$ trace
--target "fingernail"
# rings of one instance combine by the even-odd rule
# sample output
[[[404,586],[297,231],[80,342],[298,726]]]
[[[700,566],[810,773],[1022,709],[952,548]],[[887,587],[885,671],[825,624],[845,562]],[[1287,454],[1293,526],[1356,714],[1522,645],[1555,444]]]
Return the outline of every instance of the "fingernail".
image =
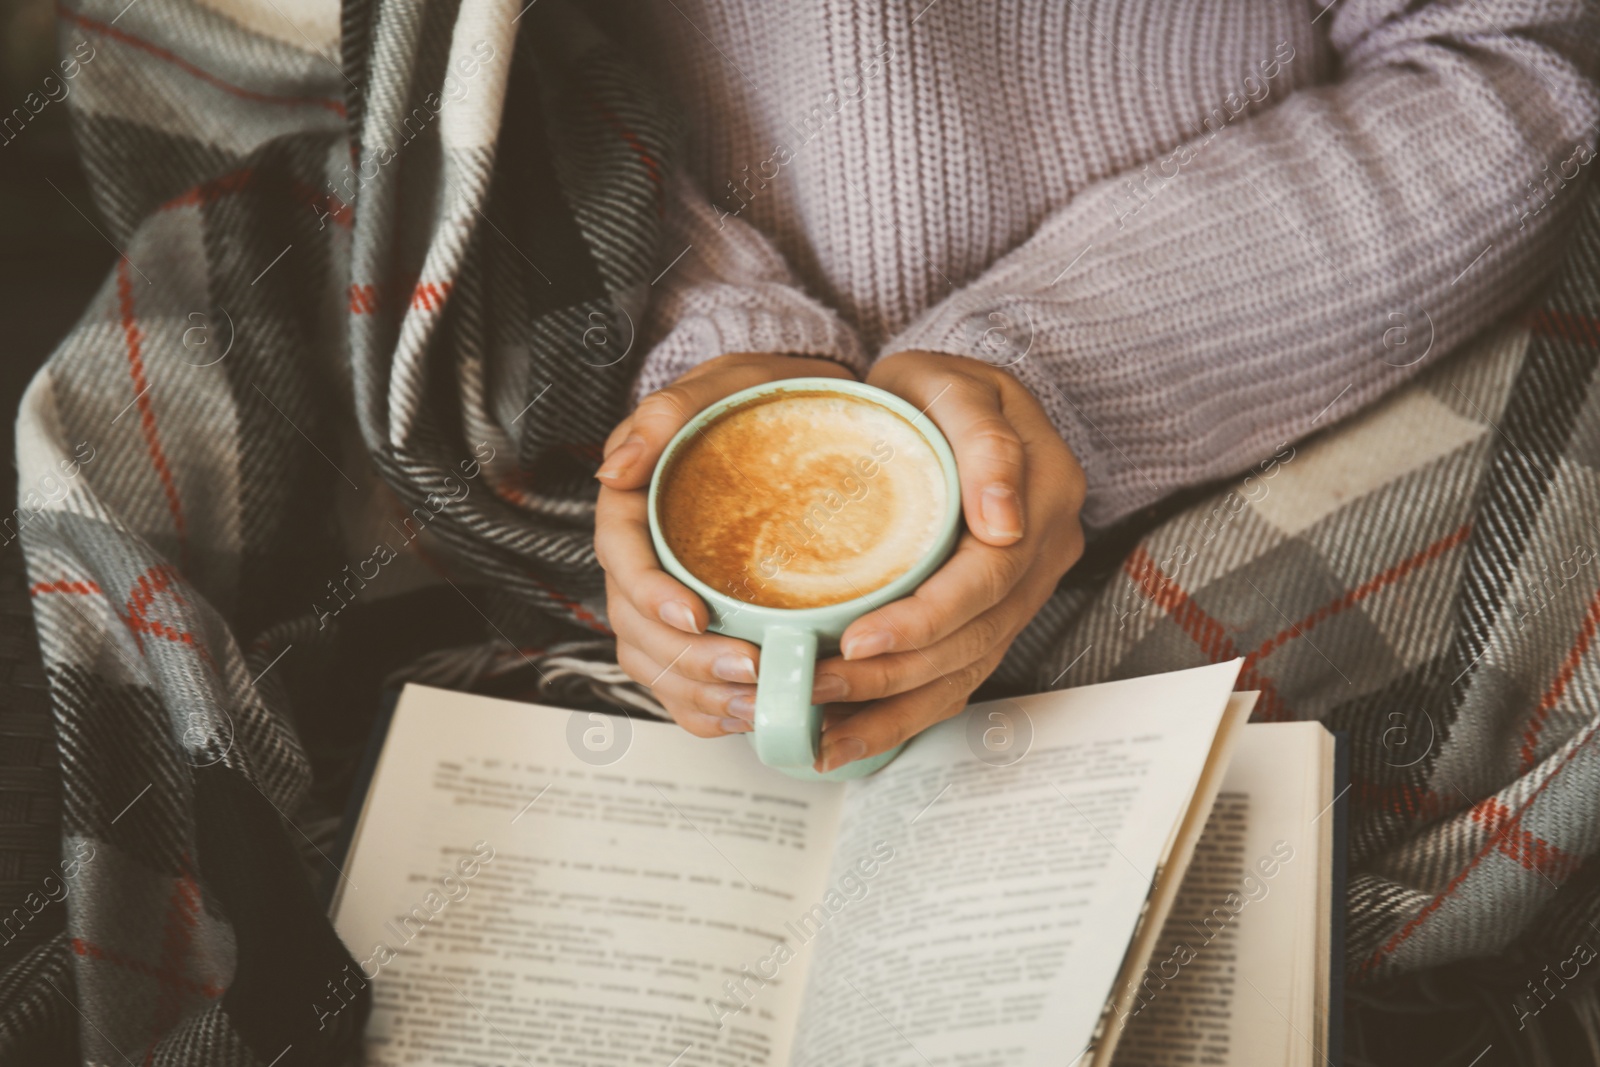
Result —
[[[995,485],[987,488],[982,492],[980,510],[990,536],[998,538],[1019,538],[1023,535],[1021,510],[1017,494],[1008,487]]]
[[[749,721],[753,720],[755,699],[753,694],[742,693],[733,697],[729,702],[727,709],[730,715],[743,720]]]
[[[823,762],[822,772],[826,773],[866,755],[866,744],[862,739],[855,737],[845,737],[826,743],[822,754]]]
[[[604,458],[602,469],[596,473],[596,478],[612,478],[622,475],[637,460],[644,447],[644,440],[637,436],[631,436]]]
[[[677,601],[668,601],[662,605],[659,611],[661,620],[667,624],[683,631],[697,635],[701,632],[695,621],[693,612],[687,605]]]
[[[742,733],[749,732],[754,728],[750,722],[736,718],[724,718],[720,720],[720,725],[725,733]]]
[[[843,645],[841,650],[845,660],[854,660],[868,658],[886,651],[892,643],[892,637],[888,632],[880,630],[866,633],[851,639]]]
[[[814,683],[812,701],[815,705],[841,701],[845,700],[849,691],[849,685],[845,678],[834,674],[823,674],[817,676]]]
[[[755,683],[757,679],[755,662],[748,655],[725,654],[717,657],[712,664],[712,673],[715,678],[725,681],[743,683]]]

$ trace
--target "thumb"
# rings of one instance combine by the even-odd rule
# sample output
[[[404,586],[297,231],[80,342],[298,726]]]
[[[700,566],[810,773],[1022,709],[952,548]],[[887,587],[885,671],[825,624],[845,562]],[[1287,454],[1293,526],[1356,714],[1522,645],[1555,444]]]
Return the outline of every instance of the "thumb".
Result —
[[[674,383],[645,397],[610,442],[596,478],[609,487],[617,489],[636,489],[646,484],[668,442],[707,402],[706,397],[696,397],[691,383]]]
[[[949,440],[957,462],[964,516],[972,534],[986,544],[1002,548],[1021,540],[1025,531],[1025,511],[1022,493],[1025,471],[1025,453],[1021,438],[1003,414],[1000,396],[985,383],[959,384],[930,405],[929,412]]]

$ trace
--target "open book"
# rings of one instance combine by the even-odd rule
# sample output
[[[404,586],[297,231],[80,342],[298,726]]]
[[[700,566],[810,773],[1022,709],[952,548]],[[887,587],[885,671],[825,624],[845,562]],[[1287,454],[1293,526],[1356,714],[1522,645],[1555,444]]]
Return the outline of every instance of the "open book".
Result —
[[[1328,1021],[1332,739],[1317,723],[1245,726],[1255,694],[1231,694],[1238,662],[979,705],[923,733],[883,772],[849,783],[799,782],[760,764],[744,737],[700,740],[674,726],[408,686],[398,703],[354,830],[333,906],[336,928],[358,964],[333,982],[319,1014],[340,1012],[353,991],[370,982],[375,1003],[366,1041],[369,1064],[657,1064],[663,1067],[1089,1065],[1138,1063],[1321,1064]]]

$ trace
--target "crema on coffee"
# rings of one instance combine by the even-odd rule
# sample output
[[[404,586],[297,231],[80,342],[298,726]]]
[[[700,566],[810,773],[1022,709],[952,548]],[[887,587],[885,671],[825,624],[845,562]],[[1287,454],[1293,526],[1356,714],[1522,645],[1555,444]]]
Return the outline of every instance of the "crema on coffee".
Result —
[[[675,452],[662,476],[656,511],[666,544],[685,568],[712,588],[749,603],[780,608],[808,608],[850,600],[883,587],[918,563],[936,545],[948,504],[944,471],[937,454],[918,430],[896,412],[869,400],[823,390],[766,394],[715,419]]]

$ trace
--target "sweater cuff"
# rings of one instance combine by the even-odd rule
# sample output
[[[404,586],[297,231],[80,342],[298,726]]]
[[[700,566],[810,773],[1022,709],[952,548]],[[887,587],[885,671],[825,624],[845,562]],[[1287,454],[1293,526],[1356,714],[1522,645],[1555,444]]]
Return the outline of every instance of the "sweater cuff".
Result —
[[[865,375],[869,364],[854,332],[833,314],[790,292],[774,292],[764,299],[728,285],[724,300],[708,299],[701,307],[685,310],[668,333],[645,357],[635,387],[634,401],[665,386],[694,367],[718,356],[739,352],[764,352],[826,358],[843,365],[859,377]]]

